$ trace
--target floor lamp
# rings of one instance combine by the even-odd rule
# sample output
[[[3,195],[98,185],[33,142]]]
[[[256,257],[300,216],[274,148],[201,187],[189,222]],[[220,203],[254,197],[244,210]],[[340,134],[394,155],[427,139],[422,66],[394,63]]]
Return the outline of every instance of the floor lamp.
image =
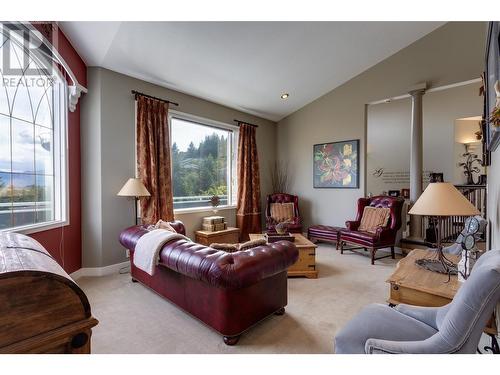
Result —
[[[448,274],[452,274],[457,272],[457,266],[447,259],[443,252],[442,239],[442,222],[444,217],[451,216],[472,216],[480,214],[477,208],[457,189],[451,183],[440,182],[436,183],[430,183],[422,194],[418,199],[408,213],[414,215],[430,216],[436,218],[435,228],[436,232],[436,259],[420,259],[416,260],[417,265],[432,271]]]
[[[138,225],[137,214],[137,201],[139,197],[148,197],[151,195],[146,188],[139,178],[130,178],[124,185],[118,193],[117,196],[134,197],[134,210],[135,224]]]

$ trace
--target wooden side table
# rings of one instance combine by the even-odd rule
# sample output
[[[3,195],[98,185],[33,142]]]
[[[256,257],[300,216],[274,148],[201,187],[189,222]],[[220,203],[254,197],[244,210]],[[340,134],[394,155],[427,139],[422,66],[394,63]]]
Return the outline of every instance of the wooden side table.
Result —
[[[231,243],[231,244],[239,242],[239,228],[229,227],[224,230],[211,232],[207,231],[199,230],[195,232],[195,242],[199,243],[203,245],[208,246],[213,243]]]
[[[390,285],[390,295],[387,301],[391,305],[396,305],[401,303],[418,306],[429,307],[439,307],[450,303],[462,284],[458,280],[457,275],[451,275],[448,283],[448,275],[438,273],[423,269],[415,264],[415,260],[425,258],[433,258],[433,251],[418,249],[414,249],[407,256],[398,262],[396,270],[387,280]],[[496,340],[497,330],[494,317],[492,317],[483,331],[492,338],[492,346],[494,349]],[[446,257],[451,261],[457,264],[460,259],[460,256],[451,255],[447,254]]]

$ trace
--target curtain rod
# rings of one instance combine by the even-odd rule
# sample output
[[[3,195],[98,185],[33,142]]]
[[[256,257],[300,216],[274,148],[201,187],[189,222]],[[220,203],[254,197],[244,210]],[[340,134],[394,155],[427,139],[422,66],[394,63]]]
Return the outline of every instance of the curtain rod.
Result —
[[[146,94],[135,90],[132,90],[131,93],[135,95],[137,98],[137,95],[140,95],[146,97],[164,102],[169,103],[175,106],[179,106],[179,104],[174,102],[156,97],[149,95]]]
[[[253,124],[240,120],[236,119],[232,120],[239,123],[244,123],[244,124],[252,126],[257,128],[259,126],[254,124]]]

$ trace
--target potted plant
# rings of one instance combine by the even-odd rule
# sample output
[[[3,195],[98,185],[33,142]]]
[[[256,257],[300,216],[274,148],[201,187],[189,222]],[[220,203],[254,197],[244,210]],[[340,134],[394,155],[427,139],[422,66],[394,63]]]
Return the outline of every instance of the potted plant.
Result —
[[[480,173],[480,167],[482,161],[477,154],[472,153],[467,151],[467,152],[461,155],[466,159],[464,161],[459,163],[458,165],[463,168],[463,172],[467,180],[466,185],[473,185],[475,184],[473,176],[474,173]]]
[[[217,208],[220,204],[220,197],[217,195],[213,195],[210,199],[210,203],[212,207],[212,212],[213,210],[214,214],[218,212]]]

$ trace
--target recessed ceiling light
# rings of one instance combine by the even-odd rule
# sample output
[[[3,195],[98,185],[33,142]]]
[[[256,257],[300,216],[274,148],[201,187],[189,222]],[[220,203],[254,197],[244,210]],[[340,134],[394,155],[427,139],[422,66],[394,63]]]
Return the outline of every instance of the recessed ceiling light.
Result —
[[[284,93],[281,95],[281,99],[285,100],[286,99],[290,96],[289,95],[288,93]]]

